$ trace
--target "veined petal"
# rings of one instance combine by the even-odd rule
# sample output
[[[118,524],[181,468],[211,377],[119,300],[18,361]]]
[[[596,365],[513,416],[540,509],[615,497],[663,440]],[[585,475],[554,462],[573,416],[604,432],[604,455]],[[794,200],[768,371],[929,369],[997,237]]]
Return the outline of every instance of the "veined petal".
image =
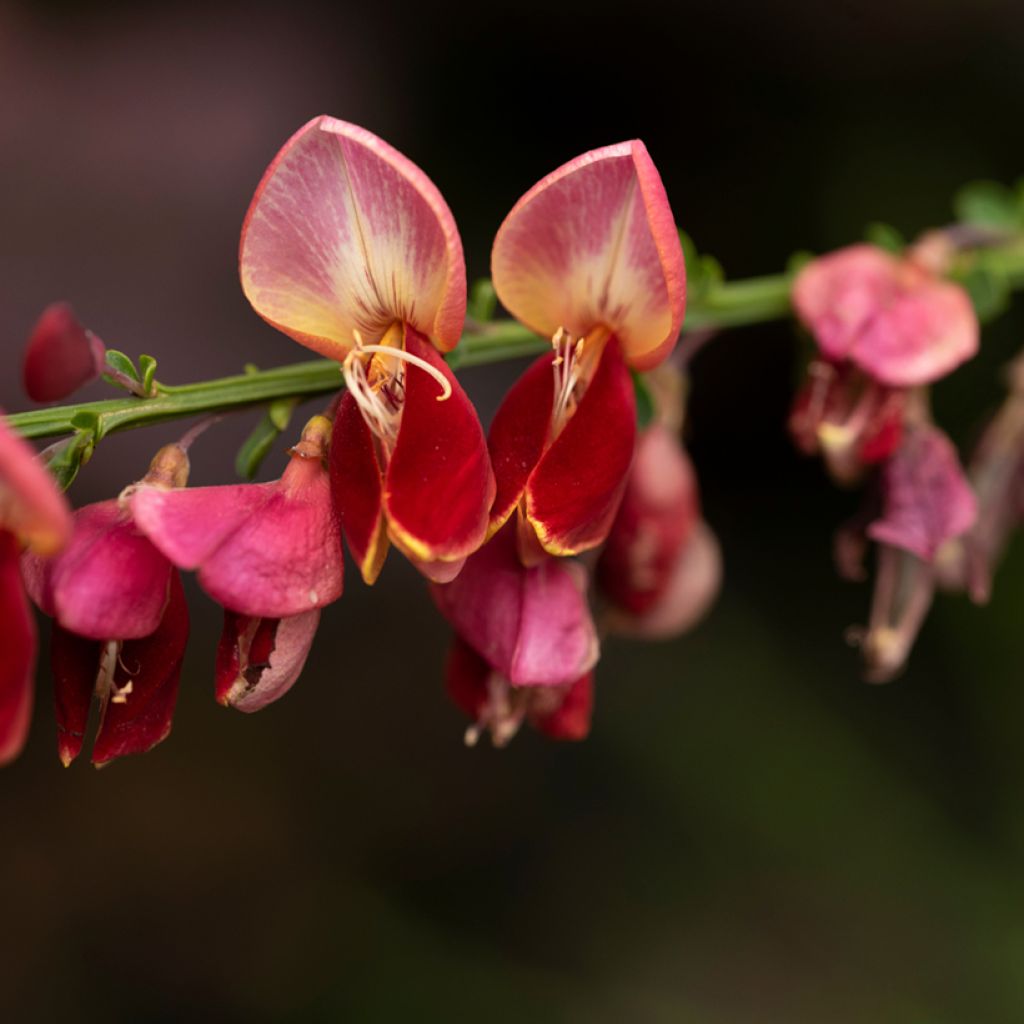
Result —
[[[63,546],[71,535],[72,521],[70,508],[51,475],[41,463],[33,449],[0,420],[0,528],[12,532],[34,551],[44,555],[52,554]]]
[[[215,680],[216,700],[244,712],[254,712],[282,697],[296,682],[306,662],[320,619],[320,609],[281,619],[251,619],[226,610],[224,626],[217,654]]]
[[[262,178],[244,221],[240,247],[240,269],[243,291],[259,315],[300,343],[331,358],[342,358],[352,346],[354,329],[360,331],[365,341],[376,342],[395,321],[409,322],[445,351],[458,343],[466,310],[465,266],[461,243],[451,212],[436,187],[412,162],[366,129],[323,115],[307,123],[285,144]]]
[[[615,337],[607,341],[596,370],[574,413],[531,474],[526,489],[526,514],[545,550],[556,555],[576,554],[601,544],[607,536],[626,485],[635,446],[636,420],[634,388]]]
[[[490,514],[490,532],[494,533],[504,524],[521,499],[528,480],[543,453],[550,432],[554,394],[552,366],[553,354],[547,354],[534,361],[509,390],[494,416],[488,437],[488,444],[496,482],[496,496]]]
[[[111,697],[104,706],[91,760],[98,767],[118,757],[150,750],[169,735],[179,688],[180,677],[189,631],[188,608],[179,574],[174,572],[171,579],[170,594],[165,613],[157,630],[149,636],[125,642],[118,660],[113,682],[119,698]]]
[[[101,640],[138,638],[152,633],[158,626],[168,599],[168,587],[172,571],[170,563],[143,534],[115,499],[84,506],[75,512],[73,537],[60,555],[47,559],[27,552],[22,563],[25,585],[36,604],[65,628],[81,636]]]
[[[486,535],[490,508],[496,492],[487,445],[475,408],[451,370],[428,341],[407,327],[405,334],[406,352],[426,361],[444,376],[452,390],[449,398],[440,401],[439,383],[413,364],[405,376],[405,399],[398,436],[386,470],[383,500],[391,540],[405,552],[423,562],[464,560],[481,546]]]
[[[389,546],[382,502],[383,488],[382,477],[372,434],[351,394],[347,392],[342,397],[335,418],[329,454],[330,479],[333,503],[347,544],[365,582],[372,586],[381,571]]]
[[[492,276],[500,301],[516,318],[548,338],[561,326],[576,336],[584,336],[601,325],[619,337],[630,365],[647,370],[661,361],[675,344],[685,312],[685,269],[680,241],[662,181],[642,142],[635,140],[587,152],[546,177],[520,199],[499,229],[492,252]]]
[[[0,655],[0,766],[16,758],[23,747],[29,727],[33,702],[33,674],[36,650],[36,633],[34,621],[26,600],[19,572],[19,545],[12,534],[0,529],[0,629],[3,639],[3,649]]]

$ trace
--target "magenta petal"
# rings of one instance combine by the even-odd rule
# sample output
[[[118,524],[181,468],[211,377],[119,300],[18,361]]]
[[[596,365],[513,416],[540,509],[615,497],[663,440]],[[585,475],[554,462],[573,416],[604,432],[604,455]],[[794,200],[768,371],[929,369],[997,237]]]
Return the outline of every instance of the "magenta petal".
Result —
[[[165,490],[141,487],[132,498],[132,510],[141,529],[180,568],[198,570],[199,583],[215,601],[243,615],[278,619],[328,605],[342,593],[343,567],[338,526],[331,503],[328,475],[317,460],[294,459],[282,479],[273,483]]]
[[[943,432],[933,426],[920,426],[906,432],[902,446],[885,466],[883,475],[884,515],[868,527],[868,535],[878,542],[905,550],[925,561],[931,561],[943,543],[967,532],[975,522],[977,515],[977,502],[960,464],[955,448]]]
[[[216,678],[216,695],[219,702],[245,712],[254,712],[279,699],[295,684],[306,662],[320,619],[319,608],[296,616],[280,619],[251,619],[226,611],[224,629],[218,650]]]
[[[548,338],[560,327],[582,337],[601,325],[619,338],[629,365],[646,369],[657,365],[675,345],[685,310],[685,268],[678,234],[661,179],[643,143],[636,140],[589,151],[548,175],[517,202],[497,233],[492,252],[492,276],[501,303],[518,319]]]
[[[75,513],[73,537],[61,554],[47,561],[29,553],[23,560],[23,573],[29,594],[45,613],[52,615],[65,628],[81,636],[102,640],[138,638],[152,633],[158,626],[167,602],[171,566],[139,530],[115,499],[83,507]]]
[[[82,327],[68,304],[63,302],[50,305],[43,313],[33,329],[24,354],[23,377],[25,391],[32,400],[38,402],[49,402],[61,400],[101,375],[105,361],[105,348],[97,337]]]
[[[450,583],[432,588],[437,604],[458,634],[514,685],[557,685],[575,681],[596,663],[599,653],[598,641],[584,592],[584,581],[578,566],[565,560],[549,559],[534,568],[524,568],[518,560],[514,523],[505,527],[467,561],[458,577]]]
[[[65,767],[69,766],[82,749],[94,693],[103,644],[99,641],[78,636],[54,622],[51,627],[50,650],[50,663],[54,686],[54,698],[56,719],[58,754]]]
[[[0,766],[18,757],[27,736],[32,711],[36,639],[35,624],[24,593],[19,572],[19,551],[17,541],[10,533],[0,530],[0,638],[3,642],[0,657]]]
[[[376,342],[394,322],[408,322],[445,351],[459,341],[466,310],[465,267],[461,243],[452,214],[435,186],[418,167],[368,130],[324,115],[310,121],[289,139],[265,173],[246,216],[240,244],[240,268],[243,290],[258,314],[297,341],[331,358],[342,358],[353,345],[353,332],[359,330],[366,342]]]

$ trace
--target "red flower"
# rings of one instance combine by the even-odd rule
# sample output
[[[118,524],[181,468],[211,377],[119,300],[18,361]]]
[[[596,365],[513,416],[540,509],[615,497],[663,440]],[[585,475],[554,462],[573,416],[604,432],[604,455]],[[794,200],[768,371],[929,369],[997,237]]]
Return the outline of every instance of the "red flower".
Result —
[[[685,274],[681,246],[661,180],[642,142],[634,141],[587,152],[542,180],[517,203],[496,235],[492,256],[493,283],[504,306],[527,326],[552,339],[554,352],[537,360],[513,387],[495,417],[489,440],[498,492],[490,518],[493,533],[517,510],[521,526],[521,555],[530,561],[542,550],[555,555],[575,554],[599,545],[606,537],[620,499],[633,455],[635,436],[635,398],[628,368],[649,369],[664,359],[676,342],[685,308]]]
[[[105,347],[100,339],[81,326],[68,303],[59,302],[46,308],[35,325],[26,347],[23,359],[23,382],[25,391],[32,400],[38,402],[58,401],[68,396],[81,387],[99,377],[105,364]]]
[[[33,703],[33,681],[37,644],[35,622],[25,597],[19,565],[23,544],[42,557],[52,555],[61,549],[71,535],[72,523],[70,510],[51,477],[28,445],[8,429],[0,418],[0,625],[0,764],[6,764],[20,753],[27,735]]]
[[[452,215],[437,189],[413,163],[365,129],[328,117],[318,117],[295,133],[271,164],[257,190],[243,226],[240,253],[242,287],[257,313],[298,342],[341,362],[347,386],[335,420],[330,469],[335,503],[350,550],[369,584],[379,575],[390,543],[396,544],[430,579],[449,580],[484,539],[495,486],[482,431],[473,406],[438,352],[453,349],[461,334],[466,305],[465,269],[461,244]]]

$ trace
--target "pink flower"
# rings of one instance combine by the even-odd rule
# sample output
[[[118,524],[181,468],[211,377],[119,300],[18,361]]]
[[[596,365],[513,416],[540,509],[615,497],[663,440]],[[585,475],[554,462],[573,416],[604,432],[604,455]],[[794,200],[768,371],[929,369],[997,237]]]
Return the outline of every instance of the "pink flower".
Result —
[[[0,648],[0,764],[6,764],[20,753],[27,735],[33,703],[33,680],[37,642],[35,624],[24,593],[19,566],[22,544],[42,556],[54,555],[71,536],[72,522],[70,510],[50,475],[40,463],[32,449],[0,420],[0,624]]]
[[[467,745],[475,745],[484,731],[489,732],[495,747],[503,747],[515,736],[524,721],[528,721],[539,732],[554,740],[582,740],[589,734],[593,704],[593,672],[589,671],[573,682],[548,686],[512,686],[506,678],[468,644],[457,636],[453,640],[446,666],[446,689],[452,701],[474,721],[464,734]]]
[[[51,637],[51,661],[54,672],[58,729],[58,753],[66,765],[81,752],[89,706],[94,694],[101,703],[101,719],[92,757],[97,765],[128,753],[144,752],[166,737],[170,730],[189,627],[187,609],[179,578],[170,563],[140,532],[127,505],[131,487],[119,498],[88,505],[75,512],[73,536],[60,554],[47,560],[31,553],[24,555],[22,569],[27,589],[41,610],[55,619]],[[166,488],[183,485],[188,473],[188,458],[178,445],[167,445],[157,454],[140,486]]]
[[[341,597],[343,581],[343,565],[338,524],[332,507],[326,460],[331,424],[325,417],[315,416],[305,425],[300,442],[290,450],[290,461],[281,479],[268,483],[173,489],[139,486],[131,497],[131,510],[139,528],[160,553],[181,569],[196,570],[200,585],[214,600],[238,615],[256,618],[283,619],[324,607]]]
[[[92,333],[81,326],[68,303],[59,302],[47,307],[34,327],[26,347],[23,360],[23,381],[25,391],[32,400],[38,402],[58,401],[99,377],[105,364],[105,345]]]
[[[585,596],[586,578],[581,566],[565,560],[549,558],[530,568],[523,567],[517,556],[515,525],[510,523],[468,560],[460,575],[452,582],[431,588],[437,605],[458,634],[512,686],[562,686],[576,681],[592,669],[599,657],[599,644]]]

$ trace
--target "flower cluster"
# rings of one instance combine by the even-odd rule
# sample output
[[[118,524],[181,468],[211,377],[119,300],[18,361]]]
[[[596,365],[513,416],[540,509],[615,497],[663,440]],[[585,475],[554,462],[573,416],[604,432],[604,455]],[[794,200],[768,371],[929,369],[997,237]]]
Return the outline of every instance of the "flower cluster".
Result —
[[[100,707],[91,759],[98,764],[152,747],[170,732],[189,627],[179,572],[188,570],[225,613],[214,673],[218,701],[251,712],[283,696],[302,671],[323,610],[343,593],[343,539],[365,583],[374,584],[392,545],[420,571],[455,635],[446,673],[451,698],[472,719],[467,742],[488,731],[496,745],[507,743],[525,719],[551,738],[580,739],[589,731],[601,630],[643,637],[671,636],[695,623],[718,590],[718,545],[701,518],[695,474],[679,440],[683,407],[679,373],[667,365],[685,315],[685,271],[680,241],[661,179],[641,141],[589,151],[544,178],[515,205],[496,235],[492,258],[493,287],[508,312],[552,344],[511,387],[486,436],[475,409],[444,357],[461,339],[467,304],[465,264],[455,220],[437,189],[411,161],[361,127],[320,116],[294,134],[265,172],[244,221],[240,247],[241,286],[256,312],[283,334],[338,363],[346,386],[327,412],[308,421],[281,477],[273,483],[188,487],[187,442],[161,448],[145,476],[111,499],[70,512],[46,473],[17,438],[0,432],[0,594],[19,640],[17,660],[6,659],[0,685],[0,758],[17,753],[28,721],[34,641],[17,565],[30,597],[54,621],[51,643],[60,757],[67,765],[82,748],[94,696]],[[40,320],[25,363],[30,392],[44,400],[96,376],[104,347],[61,306]],[[655,416],[638,435],[636,388],[654,395]]]

